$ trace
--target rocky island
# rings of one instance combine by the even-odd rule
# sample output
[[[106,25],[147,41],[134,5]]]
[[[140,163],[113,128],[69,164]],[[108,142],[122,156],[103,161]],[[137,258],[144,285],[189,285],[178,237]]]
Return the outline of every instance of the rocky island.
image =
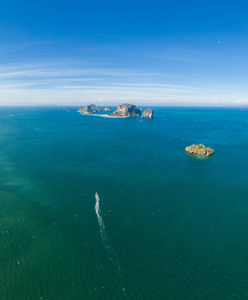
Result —
[[[195,144],[192,145],[185,148],[186,152],[188,152],[188,153],[196,155],[196,156],[205,157],[213,155],[214,153],[213,149],[209,148],[208,148],[205,146],[201,144],[197,145],[193,145]]]
[[[111,111],[111,108],[110,107],[106,107],[105,106],[104,111]]]
[[[84,107],[82,107],[77,111],[84,114],[92,114],[98,112],[102,112],[102,110],[97,107],[95,106],[97,105],[92,104]]]
[[[154,117],[154,113],[152,109],[150,108],[148,109],[147,109],[143,112],[142,117],[142,118],[146,118],[151,119]]]
[[[137,108],[135,105],[124,103],[126,104],[119,105],[116,111],[110,114],[107,115],[110,117],[121,117],[119,118],[126,117],[133,117],[140,116],[141,114],[141,109]]]

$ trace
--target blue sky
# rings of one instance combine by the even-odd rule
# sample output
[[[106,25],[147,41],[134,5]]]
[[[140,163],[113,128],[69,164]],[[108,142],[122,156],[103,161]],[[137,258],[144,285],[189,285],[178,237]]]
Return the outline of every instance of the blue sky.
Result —
[[[32,105],[47,104],[82,105],[91,103],[116,105],[125,102],[148,105],[239,105],[248,104],[248,5],[247,1],[212,0],[156,1],[46,1],[8,1],[1,2],[0,19],[0,105]]]

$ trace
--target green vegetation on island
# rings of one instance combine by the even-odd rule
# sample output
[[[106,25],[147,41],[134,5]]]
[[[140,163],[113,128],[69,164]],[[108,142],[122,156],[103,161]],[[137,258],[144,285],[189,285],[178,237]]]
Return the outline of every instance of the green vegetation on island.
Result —
[[[188,152],[188,153],[203,157],[205,157],[213,155],[214,153],[213,149],[209,148],[208,148],[202,144],[196,145],[192,144],[194,145],[189,146],[185,148],[186,152]]]
[[[103,111],[96,106],[97,105],[92,104],[84,107],[82,107],[77,111],[84,114],[92,114],[97,112],[101,112]]]
[[[113,117],[121,117],[119,118],[126,117],[133,117],[140,116],[141,114],[141,109],[137,108],[135,105],[124,103],[126,104],[119,105],[116,111],[110,114],[108,114],[108,116]]]

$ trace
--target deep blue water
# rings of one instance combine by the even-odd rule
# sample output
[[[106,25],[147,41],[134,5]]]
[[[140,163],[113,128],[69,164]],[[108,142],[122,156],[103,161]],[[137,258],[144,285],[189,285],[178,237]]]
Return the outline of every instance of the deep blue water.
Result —
[[[248,109],[174,108],[164,108],[154,107],[155,117],[152,121],[139,118],[113,119],[78,114],[75,107],[70,113],[62,108],[0,108],[0,300],[47,299],[181,299],[247,299],[248,291]],[[184,148],[194,143],[201,143],[214,149],[215,155],[206,159],[198,159],[186,154]],[[95,192],[99,194],[100,216],[95,211]]]

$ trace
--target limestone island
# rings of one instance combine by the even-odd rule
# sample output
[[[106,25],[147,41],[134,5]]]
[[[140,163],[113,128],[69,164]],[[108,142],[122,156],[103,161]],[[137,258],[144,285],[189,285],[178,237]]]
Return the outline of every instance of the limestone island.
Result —
[[[128,117],[133,117],[140,116],[141,114],[141,109],[137,108],[135,105],[124,103],[126,104],[119,105],[116,111],[110,114],[107,115],[110,117],[117,117],[121,118]]]
[[[111,111],[111,108],[110,107],[106,107],[105,106],[104,111]]]
[[[70,108],[66,108],[66,109],[69,113],[71,110]]]
[[[142,115],[142,118],[152,119],[154,117],[154,113],[152,109],[151,108],[144,110],[144,111]]]
[[[77,111],[83,114],[92,114],[98,112],[102,112],[102,110],[97,107],[95,106],[97,105],[92,104],[84,107],[82,107]]]
[[[195,144],[192,145],[185,148],[186,152],[191,153],[189,154],[193,154],[197,156],[203,157],[207,157],[213,155],[214,153],[213,149],[209,148],[208,148],[205,146],[201,144],[197,145],[193,145]]]

